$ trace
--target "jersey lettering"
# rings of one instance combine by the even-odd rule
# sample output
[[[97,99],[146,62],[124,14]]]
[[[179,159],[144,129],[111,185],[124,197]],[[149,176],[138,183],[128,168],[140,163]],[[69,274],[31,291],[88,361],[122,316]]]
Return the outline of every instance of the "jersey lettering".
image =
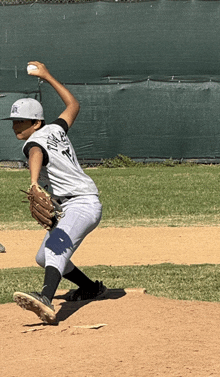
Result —
[[[62,151],[62,154],[68,157],[72,164],[73,162],[74,164],[74,158],[72,158],[69,147],[68,149]]]
[[[58,149],[58,145],[59,141],[56,137],[56,136],[52,134],[48,136],[47,143],[47,147],[50,151],[52,149],[57,151]]]
[[[79,164],[73,147],[68,137],[63,129],[58,125],[46,125],[46,126],[31,136],[28,141],[24,144],[23,151],[28,144],[31,143],[39,144],[46,153],[48,162],[47,165],[43,165],[40,172],[39,182],[41,186],[47,188],[45,189],[56,197],[62,196],[79,195],[98,194],[98,191],[92,179],[84,173]]]
[[[69,145],[69,142],[64,131],[59,131],[59,138],[52,133],[48,136],[47,141],[47,147],[50,151],[51,149],[53,150],[58,151],[58,146],[61,142],[65,144],[65,145]]]
[[[71,153],[69,145],[69,141],[64,131],[59,131],[55,136],[52,132],[49,136],[48,134],[47,143],[47,149],[49,150],[53,150],[59,153],[60,153],[60,149],[62,154],[62,155],[67,157],[71,163],[75,164],[74,156],[71,155]]]

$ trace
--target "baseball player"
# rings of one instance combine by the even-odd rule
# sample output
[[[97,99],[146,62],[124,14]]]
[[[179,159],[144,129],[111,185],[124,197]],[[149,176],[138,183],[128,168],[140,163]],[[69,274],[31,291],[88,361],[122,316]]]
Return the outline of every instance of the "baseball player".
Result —
[[[48,231],[38,252],[36,258],[37,263],[45,269],[44,285],[41,292],[34,292],[28,293],[14,292],[14,300],[23,308],[32,311],[43,321],[52,324],[57,321],[52,301],[61,278],[65,278],[74,283],[79,287],[71,296],[69,300],[77,301],[98,298],[105,295],[107,289],[102,282],[92,281],[69,260],[87,234],[97,227],[100,221],[102,212],[102,206],[99,200],[97,187],[91,178],[85,174],[79,164],[73,147],[67,135],[68,130],[76,119],[80,107],[78,102],[74,96],[60,83],[52,76],[44,64],[36,61],[27,63],[35,66],[35,70],[29,71],[30,75],[36,76],[46,81],[54,88],[65,104],[65,110],[50,124],[45,124],[42,105],[37,101],[30,98],[21,99],[12,104],[10,118],[13,122],[13,129],[18,140],[24,140],[23,153],[28,159],[32,186],[42,186],[57,200],[63,210],[63,215],[53,231]]]

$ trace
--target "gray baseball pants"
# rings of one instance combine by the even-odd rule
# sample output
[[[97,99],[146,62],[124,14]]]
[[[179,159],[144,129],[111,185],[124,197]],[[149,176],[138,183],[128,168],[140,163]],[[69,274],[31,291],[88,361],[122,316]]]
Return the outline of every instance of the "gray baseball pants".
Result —
[[[36,256],[36,261],[41,267],[52,266],[58,269],[61,275],[62,276],[73,270],[74,266],[70,259],[85,237],[88,234],[97,227],[101,219],[102,213],[102,206],[97,195],[83,195],[74,197],[68,200],[64,200],[61,206],[62,206],[65,215],[59,222],[56,228],[50,232],[47,233],[39,250]]]

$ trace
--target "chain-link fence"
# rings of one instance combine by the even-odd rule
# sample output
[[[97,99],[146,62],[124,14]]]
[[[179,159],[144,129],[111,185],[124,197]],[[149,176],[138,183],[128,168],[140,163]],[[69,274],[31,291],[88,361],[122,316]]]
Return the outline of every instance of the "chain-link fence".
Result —
[[[0,169],[28,169],[28,162],[22,161],[14,161],[6,160],[4,161],[0,161]],[[97,167],[103,165],[104,160],[79,160],[80,165],[84,168]]]
[[[27,164],[25,162],[21,161],[0,161],[0,169],[25,169],[27,168]]]
[[[214,159],[210,158],[198,159],[171,159],[173,158],[167,159],[160,158],[156,159],[155,158],[137,159],[130,159],[130,162],[128,164],[121,162],[121,164],[116,161],[117,157],[115,159],[91,160],[79,160],[80,165],[84,169],[89,168],[106,167],[104,168],[136,167],[142,165],[142,166],[153,165],[162,165],[171,167],[182,164],[201,165],[220,165],[220,159],[216,158]],[[28,163],[23,161],[0,161],[0,169],[16,169],[23,170],[29,168]]]

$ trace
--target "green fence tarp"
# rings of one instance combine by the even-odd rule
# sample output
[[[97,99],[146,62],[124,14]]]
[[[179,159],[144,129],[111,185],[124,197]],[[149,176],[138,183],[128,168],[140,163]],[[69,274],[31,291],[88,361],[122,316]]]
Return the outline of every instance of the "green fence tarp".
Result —
[[[138,158],[195,158],[206,157],[215,158],[220,157],[220,113],[219,109],[220,99],[220,84],[211,82],[198,84],[157,82],[149,81],[145,82],[117,85],[96,85],[94,90],[94,85],[76,86],[68,86],[69,90],[75,93],[81,104],[81,111],[75,124],[69,133],[79,157],[88,159],[92,157],[97,159],[114,156],[118,153]],[[42,91],[45,104],[43,100],[46,115],[50,121],[54,120],[49,116],[51,109],[55,111],[62,108],[60,100],[46,84]]]
[[[7,97],[0,97],[0,116],[8,116],[8,102],[13,102],[10,92],[19,97],[32,95],[39,90],[37,79],[26,75],[27,61],[36,59],[45,63],[59,80],[67,85],[80,101],[81,111],[69,134],[80,158],[91,159],[112,157],[119,153],[125,154],[136,158],[199,158],[208,157],[217,158],[220,154],[219,124],[220,58],[220,1],[177,1],[161,0],[136,3],[110,3],[104,2],[72,4],[30,4],[0,7],[0,93]],[[56,94],[44,83],[40,87],[46,118],[49,122],[57,117],[62,109],[62,105]],[[16,149],[19,142],[5,146],[5,141],[9,139],[6,129],[12,131],[8,122],[1,121],[5,135],[0,141],[0,159],[21,158]]]

